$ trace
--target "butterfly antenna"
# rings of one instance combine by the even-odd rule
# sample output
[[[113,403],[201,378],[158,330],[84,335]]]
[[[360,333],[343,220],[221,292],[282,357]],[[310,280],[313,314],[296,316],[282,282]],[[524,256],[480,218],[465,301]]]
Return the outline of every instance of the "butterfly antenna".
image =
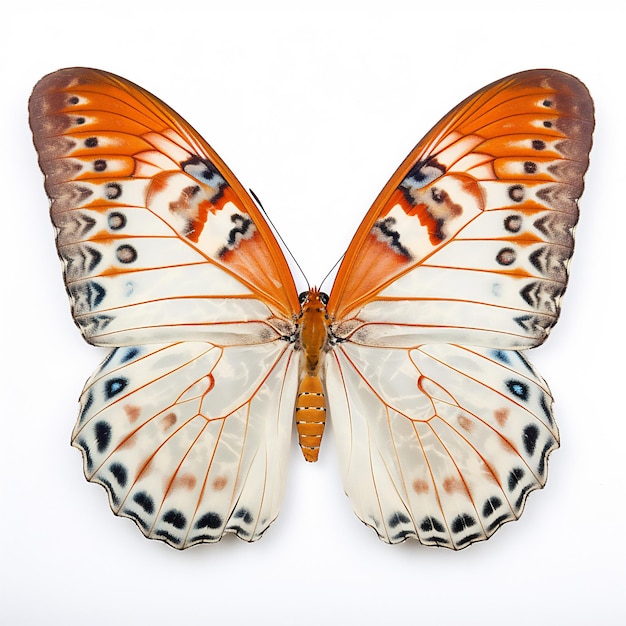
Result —
[[[310,290],[310,284],[307,277],[278,230],[275,226],[267,213],[258,197],[250,187],[249,191],[252,197],[264,216],[266,220],[269,224],[272,230],[281,243],[283,249],[287,252],[293,263],[298,269],[305,281],[309,290]]]
[[[346,254],[342,254],[328,272],[323,279],[320,284],[320,290],[326,281],[331,275],[336,274],[338,267],[344,258]]]

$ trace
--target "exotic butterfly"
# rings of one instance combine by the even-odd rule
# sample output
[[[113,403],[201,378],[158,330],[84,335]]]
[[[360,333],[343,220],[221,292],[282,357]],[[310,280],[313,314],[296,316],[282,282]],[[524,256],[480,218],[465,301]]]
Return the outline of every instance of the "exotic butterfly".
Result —
[[[257,540],[276,517],[283,490],[294,414],[305,459],[316,461],[329,405],[339,449],[345,489],[359,518],[389,544],[416,537],[421,543],[458,549],[491,536],[503,523],[520,517],[528,493],[545,485],[548,454],[559,445],[549,387],[519,351],[542,344],[557,319],[566,282],[593,127],[593,104],[585,87],[575,77],[553,70],[533,70],[509,76],[480,90],[448,113],[409,154],[370,208],[343,258],[329,297],[315,288],[299,296],[283,252],[258,207],[216,153],[181,117],[151,94],[122,78],[97,70],[76,68],[57,71],[39,81],[30,100],[30,121],[43,173],[74,318],[87,342],[114,348],[84,387],[72,444],[82,451],[86,478],[105,487],[114,513],[134,520],[145,536],[162,540],[176,548],[217,541],[229,531],[248,541]]]

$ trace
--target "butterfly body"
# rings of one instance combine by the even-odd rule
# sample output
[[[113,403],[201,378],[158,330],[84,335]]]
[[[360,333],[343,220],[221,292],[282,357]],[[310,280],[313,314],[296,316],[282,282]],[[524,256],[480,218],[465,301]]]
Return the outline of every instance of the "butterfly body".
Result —
[[[297,340],[302,351],[301,362],[301,377],[295,406],[296,424],[305,460],[313,462],[317,460],[326,420],[326,404],[322,380],[322,373],[324,369],[324,361],[329,348],[329,323],[326,307],[328,296],[315,288],[300,296],[302,303],[302,309],[299,319],[299,336]]]
[[[85,385],[72,442],[83,454],[85,476],[105,487],[114,513],[133,519],[144,534],[177,548],[217,541],[229,531],[248,541],[258,539],[277,515],[284,485],[294,415],[305,459],[316,461],[328,411],[335,431],[345,489],[359,518],[390,544],[414,537],[424,544],[459,549],[492,535],[503,523],[520,517],[528,494],[546,483],[548,454],[559,445],[549,388],[522,352],[543,342],[556,322],[566,284],[593,127],[593,106],[586,88],[576,78],[554,70],[533,70],[510,76],[481,89],[446,115],[406,158],[370,208],[346,252],[328,297],[315,288],[299,297],[284,254],[259,208],[213,149],[167,105],[129,81],[96,69],[74,68],[53,73],[39,81],[30,100],[30,121],[45,181],[74,319],[87,341],[113,350]]]

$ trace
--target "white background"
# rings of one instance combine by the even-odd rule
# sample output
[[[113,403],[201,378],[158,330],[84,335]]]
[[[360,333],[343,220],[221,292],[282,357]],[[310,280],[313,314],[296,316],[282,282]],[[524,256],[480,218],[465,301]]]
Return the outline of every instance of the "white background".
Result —
[[[4,624],[215,624],[219,625],[400,624],[624,624],[626,551],[624,361],[624,290],[626,126],[624,19],[618,3],[598,0],[500,2],[320,2],[255,2],[16,2],[2,17],[0,116],[2,343],[0,459],[0,622]],[[75,64],[107,69],[135,81],[165,100],[207,138],[245,185],[255,191],[312,283],[319,282],[342,252],[369,205],[408,151],[445,112],[476,89],[509,73],[536,67],[554,67],[578,75],[588,86],[596,102],[597,124],[570,283],[561,320],[547,343],[530,355],[555,394],[563,447],[552,455],[547,489],[531,495],[521,521],[504,526],[492,539],[457,553],[408,543],[393,547],[385,545],[353,515],[341,487],[332,432],[328,431],[319,464],[305,464],[294,442],[292,466],[281,515],[260,542],[249,545],[234,538],[182,552],[143,538],[132,522],[113,517],[102,489],[83,480],[80,454],[68,445],[82,384],[104,355],[83,342],[71,319],[47,212],[47,203],[27,123],[27,99],[36,80],[50,71]]]

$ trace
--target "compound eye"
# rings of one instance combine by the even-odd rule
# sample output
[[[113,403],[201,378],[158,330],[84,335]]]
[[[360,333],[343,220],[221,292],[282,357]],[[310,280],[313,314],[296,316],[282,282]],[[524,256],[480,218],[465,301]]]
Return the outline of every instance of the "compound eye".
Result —
[[[320,300],[324,305],[325,306],[327,305],[329,301],[329,295],[323,292],[320,292],[319,296]]]
[[[301,306],[305,303],[308,297],[309,293],[308,291],[304,291],[306,292],[302,292],[298,295],[298,299]]]

